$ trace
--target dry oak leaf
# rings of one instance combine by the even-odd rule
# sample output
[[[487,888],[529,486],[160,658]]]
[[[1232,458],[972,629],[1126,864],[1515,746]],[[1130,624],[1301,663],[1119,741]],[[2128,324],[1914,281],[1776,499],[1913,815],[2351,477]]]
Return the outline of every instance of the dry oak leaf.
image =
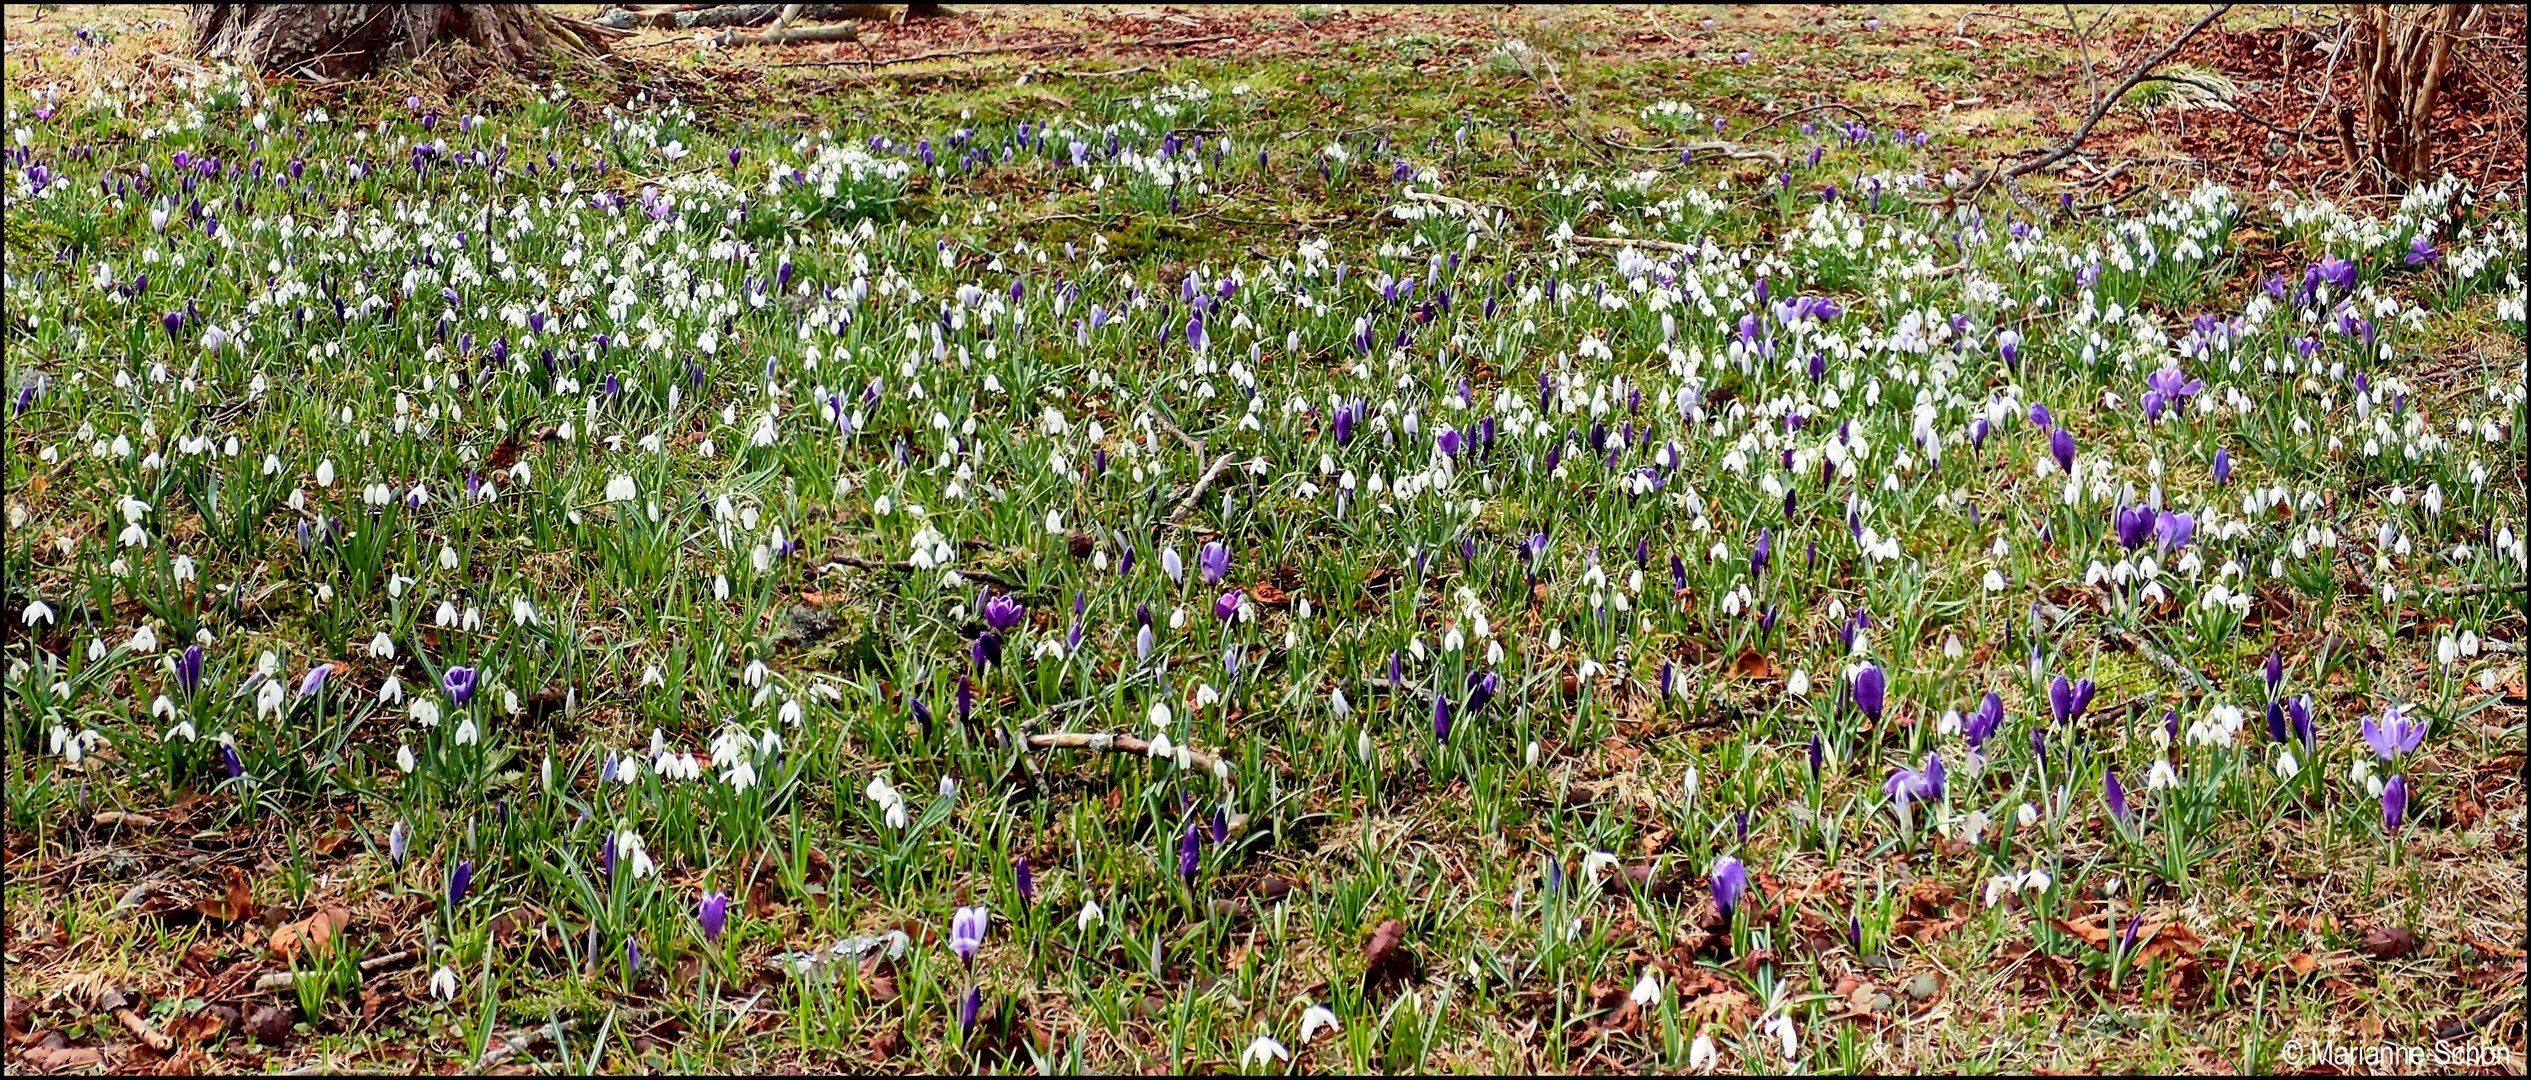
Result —
[[[270,949],[288,962],[304,950],[313,958],[331,954],[340,932],[350,923],[351,915],[347,909],[336,906],[322,909],[302,920],[287,923],[276,929],[270,939]]]

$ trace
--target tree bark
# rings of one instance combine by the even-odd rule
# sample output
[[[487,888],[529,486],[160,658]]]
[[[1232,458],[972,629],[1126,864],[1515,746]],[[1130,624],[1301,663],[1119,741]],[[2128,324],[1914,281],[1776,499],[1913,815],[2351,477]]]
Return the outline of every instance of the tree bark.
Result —
[[[2471,10],[2468,4],[2362,5],[2355,10],[2356,26],[2352,41],[2362,88],[2364,130],[2372,160],[2388,177],[2409,181],[2427,180],[2433,167],[2433,110],[2443,81],[2451,69],[2458,28]]]
[[[540,65],[556,55],[596,56],[608,53],[603,29],[553,14],[532,4],[293,4],[190,4],[187,8],[194,52],[199,58],[226,58],[262,72],[332,78],[364,75],[391,60],[415,58],[441,42],[464,42],[484,51],[500,64]]]

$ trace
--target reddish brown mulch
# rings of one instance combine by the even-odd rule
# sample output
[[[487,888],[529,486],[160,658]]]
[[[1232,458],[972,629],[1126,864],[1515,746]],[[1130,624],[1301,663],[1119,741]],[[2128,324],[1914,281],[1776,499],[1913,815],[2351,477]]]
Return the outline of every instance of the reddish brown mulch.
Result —
[[[2179,143],[2184,152],[2205,159],[2216,176],[2239,187],[2263,188],[2272,181],[2286,187],[2328,193],[2357,190],[2332,117],[2336,102],[2357,102],[2360,90],[2352,62],[2340,62],[2325,92],[2319,81],[2330,65],[2326,47],[2336,40],[2329,28],[2270,27],[2253,30],[2208,30],[2181,52],[2178,61],[2220,71],[2242,88],[2236,103],[2244,111],[2285,128],[2305,132],[2299,142],[2242,116],[2210,108],[2188,111]],[[2522,182],[2525,172],[2523,52],[2526,16],[2521,8],[2488,7],[2457,52],[2453,73],[2444,81],[2434,113],[2437,171],[2449,171],[2486,191]]]

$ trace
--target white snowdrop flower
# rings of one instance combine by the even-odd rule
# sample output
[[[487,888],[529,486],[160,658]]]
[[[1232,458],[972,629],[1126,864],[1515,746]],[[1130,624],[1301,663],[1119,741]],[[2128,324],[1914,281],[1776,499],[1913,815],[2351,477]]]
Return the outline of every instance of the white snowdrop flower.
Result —
[[[1693,810],[1700,792],[1701,774],[1695,765],[1691,763],[1686,768],[1682,781],[1683,799],[1683,809]]]
[[[379,701],[383,704],[394,704],[402,702],[406,696],[399,676],[390,673],[381,684],[378,694]]]
[[[280,683],[266,677],[258,688],[255,714],[258,718],[268,715],[278,718],[282,715],[282,709],[286,694]]]
[[[473,745],[479,742],[480,732],[472,716],[462,719],[454,735],[455,744],[460,746]]]
[[[1762,1026],[1762,1031],[1765,1037],[1771,1038],[1777,1042],[1780,1055],[1788,1062],[1796,1057],[1799,1049],[1797,1032],[1794,1023],[1786,1016],[1778,1014],[1768,1018]]]
[[[645,666],[641,675],[641,685],[645,687],[664,687],[664,675],[659,667],[654,664]]]
[[[1657,970],[1647,967],[1630,992],[1629,999],[1638,1006],[1650,1006],[1659,1001],[1662,989]]]
[[[617,835],[616,842],[618,865],[627,868],[635,881],[651,876],[656,870],[655,863],[648,854],[639,835],[631,829],[624,829]]]
[[[614,503],[631,502],[638,498],[638,490],[635,480],[628,474],[618,473],[610,480],[605,491],[605,496],[608,501]]]
[[[1173,720],[1172,711],[1166,702],[1154,701],[1147,713],[1147,721],[1154,727],[1165,733]]]
[[[1811,688],[1811,678],[1805,669],[1796,668],[1787,679],[1787,692],[1796,696],[1807,696]]]
[[[1311,1005],[1304,1010],[1299,1026],[1298,1041],[1307,1046],[1322,1028],[1332,1032],[1342,1032],[1336,1014],[1323,1006]]]
[[[397,653],[391,636],[384,631],[380,631],[369,641],[366,651],[370,657],[380,659],[393,659]]]
[[[1718,1049],[1708,1034],[1700,1031],[1692,1042],[1689,1051],[1687,1065],[1690,1070],[1701,1073],[1712,1073],[1718,1066]]]
[[[337,474],[332,460],[328,458],[321,461],[315,471],[314,477],[316,485],[321,488],[332,488]]]
[[[2035,825],[2039,819],[2038,811],[2034,805],[2024,802],[2016,810],[2016,820],[2021,827],[2027,828]]]
[[[159,645],[157,637],[152,627],[145,623],[135,629],[126,646],[132,652],[138,654],[148,654],[156,652]]]
[[[778,720],[783,723],[795,726],[799,725],[804,717],[804,711],[800,703],[795,699],[786,699],[778,712]]]
[[[196,729],[190,720],[183,720],[176,724],[162,736],[162,741],[169,742],[180,740],[187,742],[196,741],[198,737]]]
[[[459,564],[459,556],[453,546],[444,544],[438,555],[438,565],[445,570],[455,570]]]
[[[2290,750],[2280,747],[2274,762],[2274,770],[2281,782],[2291,782],[2300,772],[2300,765],[2295,756]]]
[[[537,620],[536,612],[532,604],[523,596],[514,595],[511,600],[510,610],[513,622],[523,625],[534,625]]]
[[[1103,911],[1095,900],[1086,900],[1076,919],[1077,930],[1085,932],[1103,919]]]
[[[194,581],[198,579],[197,565],[192,556],[179,554],[171,561],[171,573],[175,581],[180,582]]]
[[[432,995],[444,1001],[452,1001],[460,989],[457,976],[451,967],[444,965],[436,969],[429,982],[429,990]]]
[[[419,765],[410,745],[400,745],[395,758],[397,768],[401,772],[409,775],[415,771]]]
[[[2148,790],[2164,790],[2176,787],[2179,781],[2176,771],[2167,759],[2157,759],[2148,773],[2146,786]]]
[[[425,698],[415,698],[409,707],[409,715],[420,726],[426,728],[434,728],[440,724],[442,717],[441,709],[435,701]]]
[[[764,686],[769,676],[769,668],[759,659],[752,660],[742,672],[742,681],[752,689]]]
[[[31,627],[39,621],[50,624],[55,621],[54,610],[42,601],[38,600],[29,603],[23,610],[21,616],[22,624]]]
[[[459,612],[453,603],[443,600],[437,607],[434,617],[434,624],[441,629],[453,628],[459,624]]]
[[[1253,1064],[1271,1064],[1277,1061],[1289,1061],[1291,1054],[1285,1046],[1268,1035],[1261,1034],[1243,1050],[1240,1060],[1241,1068],[1249,1068]]]
[[[522,711],[522,703],[514,690],[504,687],[502,693],[503,712],[512,715],[519,715]]]
[[[1149,742],[1147,751],[1148,757],[1156,759],[1174,758],[1174,746],[1167,733],[1163,731],[1155,735]]]

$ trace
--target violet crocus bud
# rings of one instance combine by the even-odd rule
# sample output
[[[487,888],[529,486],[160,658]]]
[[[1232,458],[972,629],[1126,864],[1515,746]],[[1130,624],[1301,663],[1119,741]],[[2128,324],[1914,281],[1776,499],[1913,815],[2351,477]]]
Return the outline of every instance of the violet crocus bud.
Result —
[[[709,891],[703,898],[698,909],[698,921],[707,942],[717,944],[726,928],[729,902],[728,896],[717,891]]]
[[[183,694],[192,695],[200,690],[204,659],[203,649],[197,644],[187,647],[176,662],[175,673],[178,686]]]
[[[2384,785],[2381,795],[2382,817],[2385,831],[2394,834],[2401,830],[2407,814],[2409,798],[2408,786],[2403,775],[2393,775]]]
[[[1715,862],[1710,875],[1714,902],[1719,912],[1727,919],[1733,915],[1748,886],[1748,876],[1745,866],[1736,857],[1724,856]]]
[[[1182,878],[1191,885],[1197,873],[1199,863],[1200,835],[1195,824],[1190,822],[1181,840],[1179,854],[1179,871]]]
[[[1025,853],[1014,854],[1012,862],[1015,890],[1024,903],[1033,904],[1036,898],[1036,889],[1031,865]]]
[[[449,876],[447,887],[448,905],[452,910],[461,905],[469,891],[474,871],[471,860],[461,860]]]
[[[1854,699],[1857,707],[1876,723],[1881,719],[1884,710],[1887,685],[1886,675],[1878,665],[1867,664],[1856,674],[1853,684]]]
[[[2121,826],[2128,822],[2128,804],[2126,792],[2113,772],[2104,772],[2103,791],[2105,803],[2113,819]]]

